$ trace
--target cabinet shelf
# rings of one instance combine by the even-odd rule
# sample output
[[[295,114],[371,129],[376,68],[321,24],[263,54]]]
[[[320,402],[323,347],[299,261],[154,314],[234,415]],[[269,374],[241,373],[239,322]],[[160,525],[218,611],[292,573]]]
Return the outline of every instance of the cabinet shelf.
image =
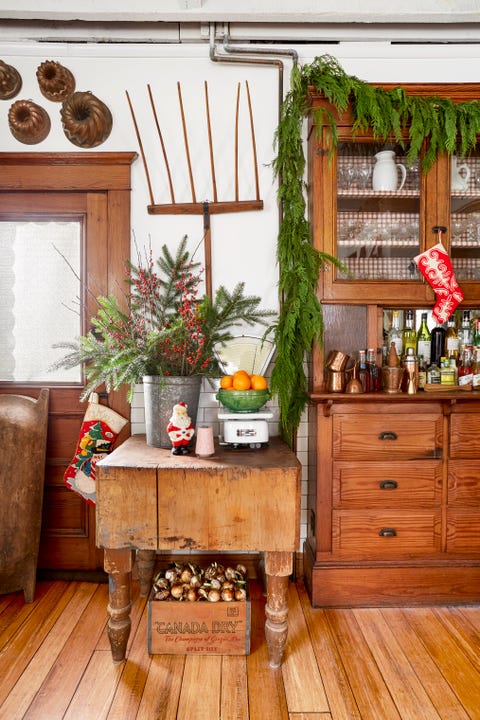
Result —
[[[397,199],[408,198],[419,198],[421,193],[417,190],[386,191],[377,191],[366,189],[352,190],[338,189],[337,193],[338,197],[345,198],[384,198]]]
[[[338,240],[336,245],[340,248],[345,248],[372,247],[376,247],[385,249],[390,248],[413,247],[418,250],[418,239],[404,240],[398,240],[394,239],[388,240],[384,240],[380,242],[374,238],[368,239]],[[468,243],[458,243],[458,247],[466,247]],[[480,248],[480,243],[475,244]]]

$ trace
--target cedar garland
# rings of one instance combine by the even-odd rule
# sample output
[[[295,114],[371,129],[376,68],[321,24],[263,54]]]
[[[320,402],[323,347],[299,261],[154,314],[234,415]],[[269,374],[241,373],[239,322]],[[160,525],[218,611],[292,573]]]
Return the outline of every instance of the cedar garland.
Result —
[[[276,157],[273,164],[275,175],[281,179],[278,195],[284,213],[278,236],[277,257],[280,269],[279,285],[282,303],[278,320],[274,328],[277,356],[271,379],[271,387],[279,402],[281,433],[290,445],[308,400],[308,383],[305,367],[306,357],[315,342],[323,343],[323,326],[322,307],[316,292],[319,273],[330,263],[342,265],[337,259],[312,248],[310,227],[306,215],[305,158],[302,139],[303,122],[309,109],[310,90],[323,94],[340,114],[350,106],[353,114],[353,135],[369,130],[380,140],[393,139],[403,145],[403,132],[408,132],[409,144],[406,157],[409,164],[418,158],[423,147],[422,166],[425,172],[432,166],[438,154],[456,152],[464,157],[475,148],[480,130],[480,103],[474,100],[457,104],[447,98],[409,96],[402,87],[385,90],[346,74],[334,57],[324,54],[308,65],[293,67],[291,75],[291,88],[283,102],[279,123],[275,135]],[[338,135],[334,114],[321,108],[314,111],[316,127],[327,126],[330,132],[332,152],[336,147]]]

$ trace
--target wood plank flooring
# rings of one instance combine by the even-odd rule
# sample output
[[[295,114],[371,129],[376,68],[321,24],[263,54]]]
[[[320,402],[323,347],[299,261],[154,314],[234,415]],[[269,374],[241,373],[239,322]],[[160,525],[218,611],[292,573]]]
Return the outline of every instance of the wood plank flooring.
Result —
[[[264,638],[264,600],[259,583],[252,583],[252,648],[248,657],[148,655],[146,599],[139,596],[138,583],[133,583],[132,630],[125,664],[112,664],[106,628],[107,585],[83,582],[40,581],[33,604],[25,605],[21,592],[0,597],[0,720],[219,720],[480,720],[480,607],[450,607],[366,609],[312,609],[302,583],[290,584],[289,638],[283,668],[271,670]]]

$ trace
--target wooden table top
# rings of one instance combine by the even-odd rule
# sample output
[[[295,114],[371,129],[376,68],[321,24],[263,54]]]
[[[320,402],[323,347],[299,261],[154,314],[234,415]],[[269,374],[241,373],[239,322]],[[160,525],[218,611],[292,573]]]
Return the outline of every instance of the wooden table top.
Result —
[[[133,435],[107,456],[97,463],[97,467],[104,469],[121,467],[131,468],[181,469],[186,470],[198,468],[216,470],[224,470],[228,468],[245,467],[262,469],[271,468],[298,469],[301,465],[295,454],[284,441],[277,437],[270,438],[268,447],[256,449],[244,448],[236,449],[215,443],[215,454],[207,458],[197,457],[193,452],[187,455],[172,455],[170,449],[157,448],[146,444],[145,435]]]

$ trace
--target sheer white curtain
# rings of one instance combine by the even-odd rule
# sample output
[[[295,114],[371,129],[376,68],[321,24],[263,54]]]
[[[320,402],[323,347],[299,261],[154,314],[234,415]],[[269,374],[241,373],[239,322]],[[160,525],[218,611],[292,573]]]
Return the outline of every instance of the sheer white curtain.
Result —
[[[81,238],[82,226],[79,220],[67,221],[0,221],[0,379],[18,382],[81,382],[81,369],[51,371],[51,364],[66,352],[51,347],[56,343],[73,340],[81,334],[80,304],[81,290]]]

